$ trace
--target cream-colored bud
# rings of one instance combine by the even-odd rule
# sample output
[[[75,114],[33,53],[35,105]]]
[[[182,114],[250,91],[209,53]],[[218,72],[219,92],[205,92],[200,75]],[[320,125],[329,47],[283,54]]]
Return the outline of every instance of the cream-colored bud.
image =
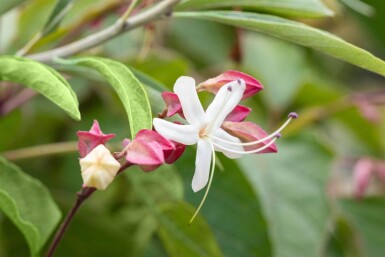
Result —
[[[93,187],[104,190],[112,182],[120,167],[120,163],[114,158],[110,152],[104,145],[101,144],[96,147],[89,153],[85,157],[80,159],[81,172],[83,180],[84,186]]]

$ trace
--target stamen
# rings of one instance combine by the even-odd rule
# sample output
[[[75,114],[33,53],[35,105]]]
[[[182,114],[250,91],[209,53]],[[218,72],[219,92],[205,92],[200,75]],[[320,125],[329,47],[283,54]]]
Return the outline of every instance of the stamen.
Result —
[[[216,158],[213,143],[211,140],[208,140],[212,149],[212,157],[213,159],[211,168],[209,181],[204,195],[197,209],[193,215],[189,222],[189,224],[191,224],[199,212],[203,205],[207,197],[213,179],[215,168],[215,162]]]
[[[230,149],[227,148],[222,146],[215,143],[213,143],[213,145],[221,149],[232,153],[243,154],[248,154],[257,153],[262,151],[266,149],[275,143],[279,136],[279,135],[280,134],[276,135],[274,139],[273,139],[268,143],[262,147],[259,148],[254,150],[248,151],[238,151]]]
[[[255,145],[261,143],[262,143],[267,140],[279,136],[277,137],[281,137],[281,135],[280,133],[292,120],[297,118],[298,116],[298,114],[294,113],[290,113],[288,117],[289,117],[287,121],[279,128],[275,131],[269,135],[256,141],[248,142],[244,143],[240,142],[240,143],[229,141],[223,139],[215,136],[210,136],[213,138],[217,140],[228,144],[242,146],[248,146]]]

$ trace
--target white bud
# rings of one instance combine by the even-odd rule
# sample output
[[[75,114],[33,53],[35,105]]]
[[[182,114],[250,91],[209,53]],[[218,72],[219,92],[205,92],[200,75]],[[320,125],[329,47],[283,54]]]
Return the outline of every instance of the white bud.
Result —
[[[112,182],[120,167],[120,163],[114,158],[110,152],[104,145],[101,144],[96,147],[89,153],[85,157],[80,159],[81,172],[83,180],[84,185],[89,187],[93,187],[104,190]]]

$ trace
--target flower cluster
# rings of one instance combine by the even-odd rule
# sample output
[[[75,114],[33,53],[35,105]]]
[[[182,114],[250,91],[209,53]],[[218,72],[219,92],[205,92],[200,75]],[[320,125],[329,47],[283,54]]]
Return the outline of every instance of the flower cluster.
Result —
[[[163,93],[162,96],[166,104],[166,108],[159,118],[153,119],[153,124],[156,131],[165,138],[184,145],[197,145],[197,151],[195,165],[195,171],[192,182],[192,189],[196,192],[208,185],[207,189],[197,213],[204,202],[211,184],[215,168],[215,151],[221,152],[229,158],[238,158],[245,154],[277,152],[275,141],[280,137],[280,133],[289,123],[293,118],[297,118],[297,114],[293,113],[289,114],[289,119],[277,130],[269,135],[255,123],[243,121],[252,109],[238,104],[241,100],[251,96],[263,89],[259,81],[243,73],[235,71],[227,71],[219,76],[208,80],[196,86],[193,78],[184,76],[179,78],[174,85],[174,93],[168,92]],[[217,94],[205,111],[199,100],[197,92],[205,90]],[[168,121],[161,118],[169,117],[178,114],[186,120],[185,124],[179,124]]]
[[[174,92],[163,92],[162,96],[166,105],[165,109],[153,122],[154,130],[140,130],[133,140],[124,139],[123,150],[113,156],[103,145],[115,135],[111,134],[103,134],[96,121],[89,132],[78,132],[79,140],[80,164],[81,164],[84,186],[105,189],[117,173],[132,165],[137,165],[144,171],[151,171],[165,163],[170,164],[175,162],[184,152],[186,145],[197,145],[197,151],[195,165],[195,171],[192,181],[192,189],[196,192],[208,185],[205,195],[196,213],[199,211],[208,193],[215,169],[215,151],[221,152],[229,158],[238,158],[245,154],[277,152],[276,141],[280,136],[280,132],[286,127],[293,118],[297,118],[297,114],[291,112],[288,119],[283,125],[270,135],[257,125],[251,122],[244,121],[251,111],[248,107],[238,104],[241,100],[252,96],[263,89],[259,81],[249,75],[236,71],[228,71],[216,77],[203,82],[196,86],[193,78],[185,76],[179,77],[174,86]],[[214,99],[205,111],[198,97],[199,91],[206,91],[216,94]],[[184,119],[184,123],[172,122],[164,119],[175,115],[178,115]],[[117,161],[125,157],[126,163],[122,165]]]

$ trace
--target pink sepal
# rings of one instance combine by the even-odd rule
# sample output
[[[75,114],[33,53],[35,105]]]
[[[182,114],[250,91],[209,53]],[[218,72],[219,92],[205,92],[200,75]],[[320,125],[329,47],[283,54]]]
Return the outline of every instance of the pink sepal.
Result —
[[[257,125],[251,122],[237,122],[225,121],[222,125],[223,129],[230,134],[240,139],[244,143],[256,141],[269,135]],[[273,139],[270,139],[258,144],[250,146],[246,146],[243,148],[247,151],[255,150],[269,143]],[[273,144],[262,151],[257,153],[273,153],[277,152],[277,148],[275,144]]]
[[[239,122],[244,121],[244,120],[248,115],[251,111],[251,108],[245,107],[247,106],[237,105],[233,110],[233,111],[229,113],[225,120],[226,121]]]
[[[126,138],[123,142],[124,147],[125,146],[127,151],[126,156],[126,160],[131,163],[136,164],[144,171],[151,171],[163,164],[166,163],[170,164],[175,162],[183,153],[185,149],[184,145],[171,141],[167,139],[162,136],[157,132],[152,130],[140,130],[132,142]]]
[[[92,151],[94,148],[100,144],[104,144],[114,137],[115,137],[115,134],[104,134],[101,130],[99,124],[97,120],[94,120],[93,126],[91,127],[90,131],[79,131],[77,132],[78,140],[78,148],[80,155],[81,158],[85,157],[88,153]]]
[[[263,89],[263,87],[259,81],[247,74],[234,70],[230,70],[223,73],[216,77],[207,80],[199,84],[197,88],[198,91],[208,91],[216,94],[221,87],[226,84],[232,81],[239,79],[243,79],[246,84],[246,89],[243,95],[242,99],[248,98],[248,97],[252,96]]]
[[[180,114],[184,118],[183,113],[180,101],[178,97],[175,93],[169,92],[163,92],[161,95],[166,105],[167,111],[166,117],[170,117],[176,114]]]

